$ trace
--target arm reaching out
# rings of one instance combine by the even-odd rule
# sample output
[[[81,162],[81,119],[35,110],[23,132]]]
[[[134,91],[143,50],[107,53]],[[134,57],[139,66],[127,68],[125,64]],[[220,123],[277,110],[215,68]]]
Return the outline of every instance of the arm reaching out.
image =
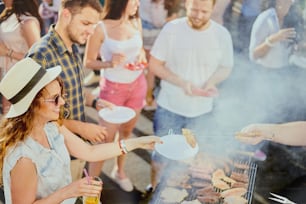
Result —
[[[241,130],[241,132],[236,135],[236,139],[242,142],[250,144],[256,144],[264,140],[268,140],[279,143],[287,145],[298,146],[306,146],[306,139],[305,141],[306,134],[306,121],[295,121],[297,122],[292,122],[280,124],[254,124],[247,126]]]

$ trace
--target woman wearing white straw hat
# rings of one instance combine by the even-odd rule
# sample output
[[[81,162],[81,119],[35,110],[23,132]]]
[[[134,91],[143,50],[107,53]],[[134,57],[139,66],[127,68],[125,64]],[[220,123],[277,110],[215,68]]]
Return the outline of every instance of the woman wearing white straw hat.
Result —
[[[4,186],[5,204],[18,203],[26,204],[31,203],[75,203],[76,198],[80,196],[94,196],[100,193],[103,185],[97,181],[98,186],[90,185],[85,178],[72,182],[71,183],[70,162],[69,154],[87,161],[96,161],[103,160],[120,155],[137,148],[152,149],[155,143],[160,141],[159,137],[153,136],[143,137],[125,140],[118,143],[107,143],[93,146],[86,143],[57,122],[60,117],[60,108],[64,104],[63,89],[61,82],[58,76],[61,72],[61,66],[44,69],[31,58],[25,58],[14,65],[9,71],[0,83],[0,91],[12,104],[8,113],[2,120],[0,130],[0,169],[2,173],[0,179],[0,184]]]

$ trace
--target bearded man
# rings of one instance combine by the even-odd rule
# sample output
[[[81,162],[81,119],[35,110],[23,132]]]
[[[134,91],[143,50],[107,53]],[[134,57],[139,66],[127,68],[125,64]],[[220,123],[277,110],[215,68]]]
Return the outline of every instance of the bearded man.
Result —
[[[203,131],[208,113],[212,111],[214,97],[218,96],[218,84],[228,78],[231,72],[233,64],[233,49],[232,40],[229,32],[222,26],[211,19],[212,14],[216,0],[186,0],[185,4],[186,10],[186,17],[179,18],[169,22],[163,28],[153,46],[151,52],[151,57],[149,61],[149,69],[153,74],[161,79],[160,90],[156,98],[157,108],[154,117],[154,134],[160,136],[166,135],[171,128],[175,133],[181,134],[181,128],[186,128],[191,129],[198,137]],[[153,151],[152,164],[152,186],[151,191],[157,184],[158,178],[156,175],[158,171],[157,164],[160,160],[161,156],[157,160],[157,153]],[[153,83],[148,82],[149,89],[148,93],[151,93]]]

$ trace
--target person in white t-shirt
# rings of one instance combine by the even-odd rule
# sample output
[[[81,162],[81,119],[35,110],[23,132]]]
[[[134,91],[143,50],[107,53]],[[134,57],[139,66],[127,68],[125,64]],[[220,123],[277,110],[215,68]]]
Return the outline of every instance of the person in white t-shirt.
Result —
[[[249,51],[249,56],[251,60],[265,67],[274,69],[287,67],[289,63],[289,55],[292,48],[289,43],[296,37],[296,32],[293,27],[287,28],[283,27],[284,18],[288,13],[293,1],[291,0],[287,0],[283,1],[279,0],[275,0],[273,6],[271,2],[272,7],[262,12],[256,19],[252,28],[250,44]]]
[[[249,56],[251,61],[255,63],[256,67],[252,70],[254,73],[249,74],[250,78],[250,95],[261,99],[259,103],[256,102],[256,105],[263,114],[267,113],[262,122],[285,122],[289,120],[284,118],[282,117],[291,111],[286,111],[288,103],[288,98],[293,99],[293,95],[289,96],[288,94],[292,91],[290,87],[295,83],[295,77],[289,63],[289,57],[293,50],[297,34],[297,31],[292,23],[288,24],[286,21],[288,15],[292,12],[291,8],[294,4],[292,0],[270,0],[270,8],[259,14],[254,23],[252,29],[249,50]],[[293,117],[291,120],[295,120]]]
[[[180,134],[182,128],[186,128],[191,129],[198,137],[205,125],[205,119],[212,110],[214,97],[218,95],[218,84],[228,78],[231,72],[233,65],[233,50],[232,39],[227,29],[210,19],[216,0],[186,0],[185,4],[187,17],[178,18],[166,24],[161,31],[154,44],[151,50],[151,57],[149,61],[149,68],[155,75],[161,79],[161,86],[160,91],[156,99],[157,107],[154,118],[154,131],[156,135],[161,136],[168,134],[169,129],[173,129],[174,133]],[[152,169],[151,182],[152,186],[151,190],[156,187],[158,180],[157,173],[159,172],[158,163],[159,158],[156,158],[156,152],[154,152],[152,158]],[[197,137],[198,141],[205,138]]]

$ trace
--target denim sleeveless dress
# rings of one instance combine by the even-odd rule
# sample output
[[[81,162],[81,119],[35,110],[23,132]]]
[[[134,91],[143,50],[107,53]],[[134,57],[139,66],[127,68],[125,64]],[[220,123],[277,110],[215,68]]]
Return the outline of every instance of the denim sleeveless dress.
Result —
[[[11,204],[12,202],[11,198],[10,183],[10,172],[16,164],[19,159],[23,157],[29,158],[35,164],[38,176],[38,187],[37,191],[36,198],[39,199],[46,197],[54,192],[59,189],[71,183],[70,162],[70,157],[67,149],[64,142],[64,137],[59,132],[56,124],[50,122],[44,127],[51,148],[47,149],[30,137],[28,137],[25,141],[18,144],[13,148],[10,149],[8,155],[4,158],[3,173],[3,179],[5,199],[5,204]],[[74,203],[76,199],[72,198],[64,201],[63,204],[70,204]]]

